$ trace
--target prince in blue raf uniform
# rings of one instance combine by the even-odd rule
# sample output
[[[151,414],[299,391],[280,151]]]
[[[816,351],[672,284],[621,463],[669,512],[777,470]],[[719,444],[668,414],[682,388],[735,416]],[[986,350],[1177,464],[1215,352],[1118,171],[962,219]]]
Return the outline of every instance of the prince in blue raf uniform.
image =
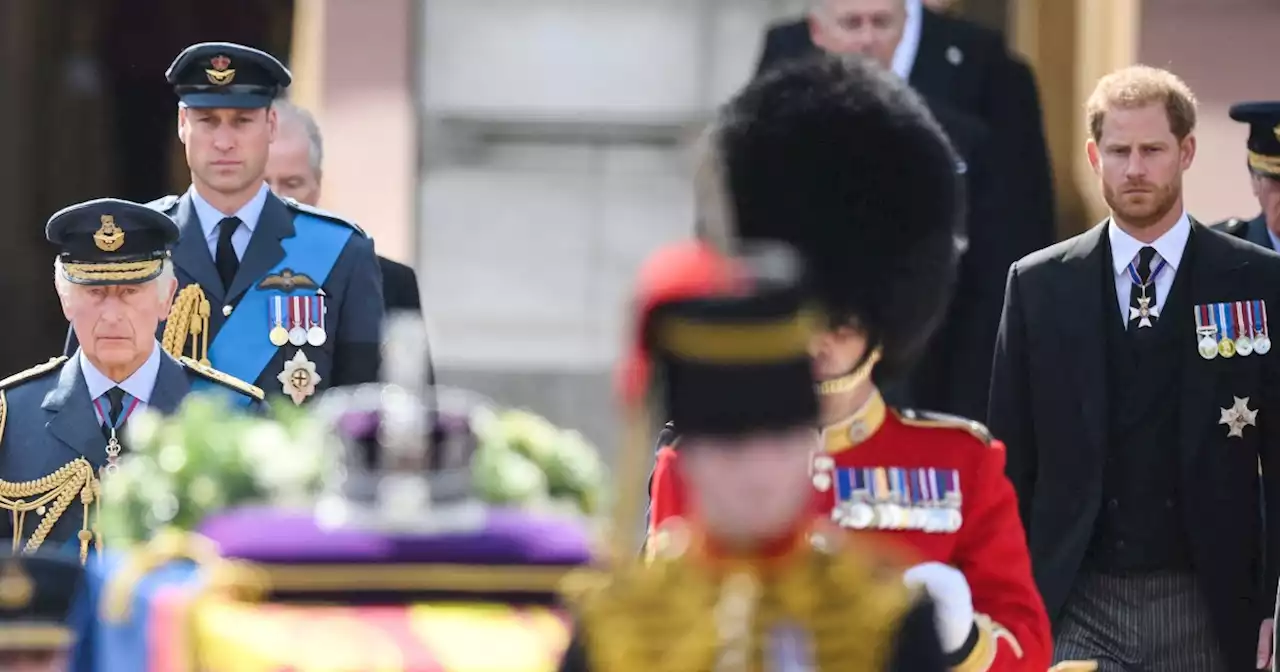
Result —
[[[181,233],[173,254],[180,289],[162,341],[169,354],[185,354],[299,404],[325,388],[377,381],[383,306],[381,276],[371,238],[356,226],[332,214],[272,194],[264,179],[269,147],[277,132],[277,115],[271,104],[291,81],[290,72],[270,54],[231,43],[201,43],[185,49],[165,73],[179,98],[178,125],[193,185],[182,196],[169,196],[149,204],[175,218]]]
[[[143,205],[115,199],[102,199],[71,206],[55,214],[46,225],[46,237],[62,250],[54,262],[56,288],[64,312],[80,345],[75,351],[0,381],[0,511],[0,539],[10,539],[13,551],[33,552],[42,547],[72,550],[85,560],[94,538],[90,513],[101,476],[109,478],[117,461],[129,449],[122,433],[131,415],[144,407],[172,413],[190,391],[204,387],[226,393],[247,406],[256,406],[263,398],[262,390],[189,359],[176,359],[164,352],[154,336],[160,322],[169,311],[177,285],[169,250],[178,237],[177,225],[164,214]]]
[[[1271,250],[1280,251],[1280,101],[1239,102],[1231,107],[1229,113],[1233,120],[1250,125],[1247,140],[1247,166],[1250,174],[1252,190],[1261,208],[1260,214],[1250,221],[1234,217],[1219,224],[1222,230]]]

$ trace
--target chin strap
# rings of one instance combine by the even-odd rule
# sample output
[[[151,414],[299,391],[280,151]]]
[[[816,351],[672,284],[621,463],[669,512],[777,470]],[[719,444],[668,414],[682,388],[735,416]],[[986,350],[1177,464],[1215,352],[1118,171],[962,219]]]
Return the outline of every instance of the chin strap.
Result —
[[[837,395],[850,392],[858,387],[870,377],[874,367],[880,360],[882,356],[882,349],[878,347],[866,357],[863,363],[858,366],[851,372],[833,379],[822,381],[817,385],[817,392],[823,396]]]

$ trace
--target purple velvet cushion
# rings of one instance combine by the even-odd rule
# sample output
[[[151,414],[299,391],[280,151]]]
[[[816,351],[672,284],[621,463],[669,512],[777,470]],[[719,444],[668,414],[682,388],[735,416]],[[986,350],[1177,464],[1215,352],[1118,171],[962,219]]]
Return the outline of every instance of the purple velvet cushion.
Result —
[[[485,512],[484,524],[475,529],[396,537],[372,530],[347,528],[328,530],[317,525],[312,511],[288,511],[264,507],[247,507],[231,510],[212,516],[202,523],[198,531],[218,544],[224,557],[270,564],[371,564],[426,563],[481,565],[577,565],[586,563],[590,557],[586,532],[578,522],[569,519],[514,510],[495,509]]]

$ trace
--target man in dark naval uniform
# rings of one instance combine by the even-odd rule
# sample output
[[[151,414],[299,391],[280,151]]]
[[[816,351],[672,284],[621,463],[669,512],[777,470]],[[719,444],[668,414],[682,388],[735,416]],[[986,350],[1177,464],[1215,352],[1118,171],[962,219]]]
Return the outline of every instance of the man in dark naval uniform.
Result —
[[[820,321],[800,280],[798,260],[787,247],[761,246],[746,258],[727,258],[703,243],[690,242],[662,250],[641,270],[640,337],[623,375],[623,402],[637,428],[645,426],[646,406],[681,426],[684,464],[695,506],[686,518],[670,518],[648,541],[646,560],[622,557],[601,582],[567,594],[577,617],[575,632],[560,668],[563,672],[679,670],[688,671],[775,669],[937,671],[948,669],[934,630],[933,609],[903,584],[901,568],[876,555],[874,543],[855,543],[811,513],[811,459],[820,446],[817,431],[818,405],[808,347]],[[694,298],[655,299],[665,287],[703,281],[708,291]],[[632,458],[645,456],[649,449],[642,438],[624,447]],[[621,480],[640,476],[620,469]]]
[[[1260,215],[1250,220],[1232,218],[1218,224],[1226,232],[1250,241],[1271,250],[1280,251],[1280,101],[1239,103],[1228,111],[1232,119],[1249,125],[1250,130],[1247,142],[1247,163],[1254,195],[1258,199],[1261,209]]]
[[[183,50],[165,74],[179,97],[178,124],[193,182],[186,194],[164,198],[149,204],[176,219],[182,235],[173,253],[180,290],[164,333],[163,346],[172,354],[184,353],[299,404],[326,387],[372,382],[377,379],[380,335],[384,313],[380,274],[371,239],[356,226],[332,214],[272,194],[264,178],[269,149],[279,122],[271,104],[292,78],[286,67],[267,53],[232,43],[201,43]]]
[[[1138,66],[1111,73],[1099,82],[1087,106],[1090,135],[1087,151],[1112,215],[1091,230],[1018,261],[1010,270],[993,374],[989,427],[1008,446],[1007,472],[1018,494],[1035,576],[1054,628],[1055,659],[1097,660],[1100,672],[1139,670],[1234,671],[1264,668],[1270,660],[1273,603],[1280,571],[1280,436],[1280,361],[1272,352],[1267,313],[1280,304],[1280,257],[1196,222],[1184,210],[1181,176],[1194,162],[1196,109],[1193,93],[1168,71]]]
[[[95,536],[90,512],[100,476],[109,477],[121,455],[129,450],[123,433],[131,416],[142,408],[172,413],[190,391],[206,389],[230,394],[233,402],[255,408],[263,398],[262,390],[187,358],[177,359],[164,352],[155,337],[158,324],[168,312],[177,286],[169,250],[178,237],[178,228],[168,216],[144,205],[113,199],[101,199],[64,208],[47,221],[46,237],[61,250],[54,264],[55,285],[64,312],[80,344],[74,352],[0,380],[0,539],[11,543],[12,551],[64,550],[85,559]]]

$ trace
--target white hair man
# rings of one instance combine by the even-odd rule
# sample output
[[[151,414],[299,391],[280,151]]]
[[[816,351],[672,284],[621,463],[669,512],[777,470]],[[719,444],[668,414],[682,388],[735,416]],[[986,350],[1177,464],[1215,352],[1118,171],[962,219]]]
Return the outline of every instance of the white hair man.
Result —
[[[164,413],[173,412],[188,393],[205,387],[231,393],[252,408],[263,399],[263,391],[193,360],[171,358],[156,340],[157,327],[170,310],[177,284],[169,252],[179,236],[178,226],[165,214],[140,204],[114,199],[100,199],[64,208],[46,223],[46,238],[61,249],[54,263],[54,281],[62,308],[80,345],[70,356],[59,357],[0,381],[0,510],[0,538],[10,537],[15,548],[31,552],[41,547],[70,551],[84,561],[96,534],[88,525],[92,497],[82,496],[95,490],[97,479],[111,474],[126,447],[122,431],[132,414],[147,406]]]
[[[271,143],[267,161],[265,178],[272,191],[283,197],[289,197],[307,205],[317,205],[321,197],[324,153],[323,137],[314,116],[307,110],[287,100],[277,100],[273,106],[277,113],[278,123],[276,139]],[[421,313],[421,303],[416,274],[412,268],[378,255],[378,262],[382,276],[384,305],[388,312],[398,310]]]

